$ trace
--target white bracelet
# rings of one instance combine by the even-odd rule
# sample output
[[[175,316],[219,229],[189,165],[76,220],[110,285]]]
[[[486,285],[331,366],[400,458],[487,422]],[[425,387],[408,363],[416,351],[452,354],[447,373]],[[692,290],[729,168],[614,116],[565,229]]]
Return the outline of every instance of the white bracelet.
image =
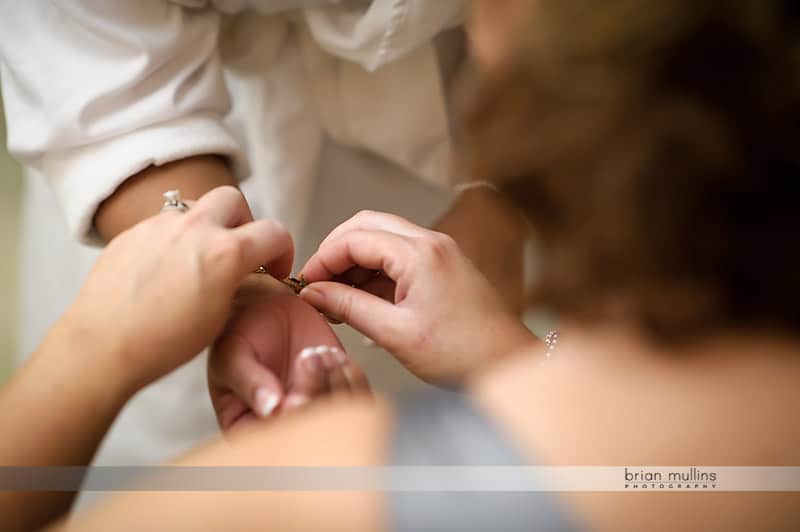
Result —
[[[459,184],[454,186],[453,190],[459,195],[469,190],[480,188],[485,188],[494,192],[499,193],[501,192],[496,185],[487,181],[470,181],[468,182]]]

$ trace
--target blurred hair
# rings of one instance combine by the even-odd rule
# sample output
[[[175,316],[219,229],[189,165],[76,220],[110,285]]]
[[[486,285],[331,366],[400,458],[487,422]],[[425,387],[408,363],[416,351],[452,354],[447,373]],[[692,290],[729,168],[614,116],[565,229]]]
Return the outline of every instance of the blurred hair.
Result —
[[[485,75],[468,121],[472,167],[479,179],[492,179],[530,218],[543,254],[541,277],[533,297],[568,318],[592,322],[614,320],[633,322],[660,340],[682,340],[732,327],[800,333],[800,89],[799,10],[797,0],[603,0],[523,0],[507,28],[508,53],[498,70]]]

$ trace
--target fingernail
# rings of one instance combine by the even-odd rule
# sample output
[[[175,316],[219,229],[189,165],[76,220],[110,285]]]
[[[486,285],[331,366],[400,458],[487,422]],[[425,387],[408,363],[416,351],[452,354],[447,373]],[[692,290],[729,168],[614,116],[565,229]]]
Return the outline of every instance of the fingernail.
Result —
[[[310,371],[315,371],[318,367],[323,366],[328,369],[332,369],[346,363],[348,360],[346,355],[338,348],[333,346],[319,345],[321,346],[308,347],[303,349],[297,357],[304,360],[303,365]],[[318,361],[320,366],[316,365]]]
[[[307,358],[320,355],[328,351],[330,348],[329,346],[321,345],[319,346],[307,347],[302,350],[299,355],[299,358]]]
[[[329,350],[319,355],[326,369],[331,370],[339,366],[339,363]]]
[[[310,283],[304,286],[298,295],[302,295],[305,298],[317,299],[318,301],[320,295],[320,291],[316,287],[312,287]]]
[[[273,392],[266,388],[259,388],[255,394],[255,398],[256,412],[260,417],[264,418],[268,417],[279,403],[279,397]]]
[[[311,356],[302,357],[302,363],[304,367],[309,373],[313,374],[323,369],[323,363],[319,356],[315,355]]]
[[[347,355],[340,349],[336,347],[331,347],[330,352],[337,363],[341,365],[346,364],[348,361]]]
[[[309,397],[302,395],[293,395],[286,399],[285,403],[286,409],[294,409],[303,406],[309,402]]]
[[[342,324],[343,322],[335,318],[323,313],[320,313],[323,317],[327,321],[331,324],[336,325]]]

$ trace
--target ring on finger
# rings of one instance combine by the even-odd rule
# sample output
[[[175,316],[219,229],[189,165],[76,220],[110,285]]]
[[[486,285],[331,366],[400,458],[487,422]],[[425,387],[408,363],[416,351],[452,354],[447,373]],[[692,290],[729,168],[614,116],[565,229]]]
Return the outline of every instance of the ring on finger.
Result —
[[[165,200],[165,201],[161,208],[161,212],[172,210],[176,210],[180,212],[185,212],[189,210],[189,206],[184,202],[181,199],[180,191],[176,189],[167,191],[162,194]]]

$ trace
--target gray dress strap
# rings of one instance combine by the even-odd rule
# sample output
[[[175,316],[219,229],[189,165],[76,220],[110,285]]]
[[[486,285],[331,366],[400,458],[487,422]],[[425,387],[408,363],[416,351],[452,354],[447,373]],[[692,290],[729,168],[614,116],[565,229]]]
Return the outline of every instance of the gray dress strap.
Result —
[[[391,464],[397,466],[501,466],[528,465],[491,422],[459,393],[436,390],[402,398],[397,402],[395,423],[391,439]],[[391,523],[392,532],[494,532],[517,531],[572,532],[576,530],[566,517],[553,495],[533,489],[525,492],[473,491],[393,491],[387,493]]]

